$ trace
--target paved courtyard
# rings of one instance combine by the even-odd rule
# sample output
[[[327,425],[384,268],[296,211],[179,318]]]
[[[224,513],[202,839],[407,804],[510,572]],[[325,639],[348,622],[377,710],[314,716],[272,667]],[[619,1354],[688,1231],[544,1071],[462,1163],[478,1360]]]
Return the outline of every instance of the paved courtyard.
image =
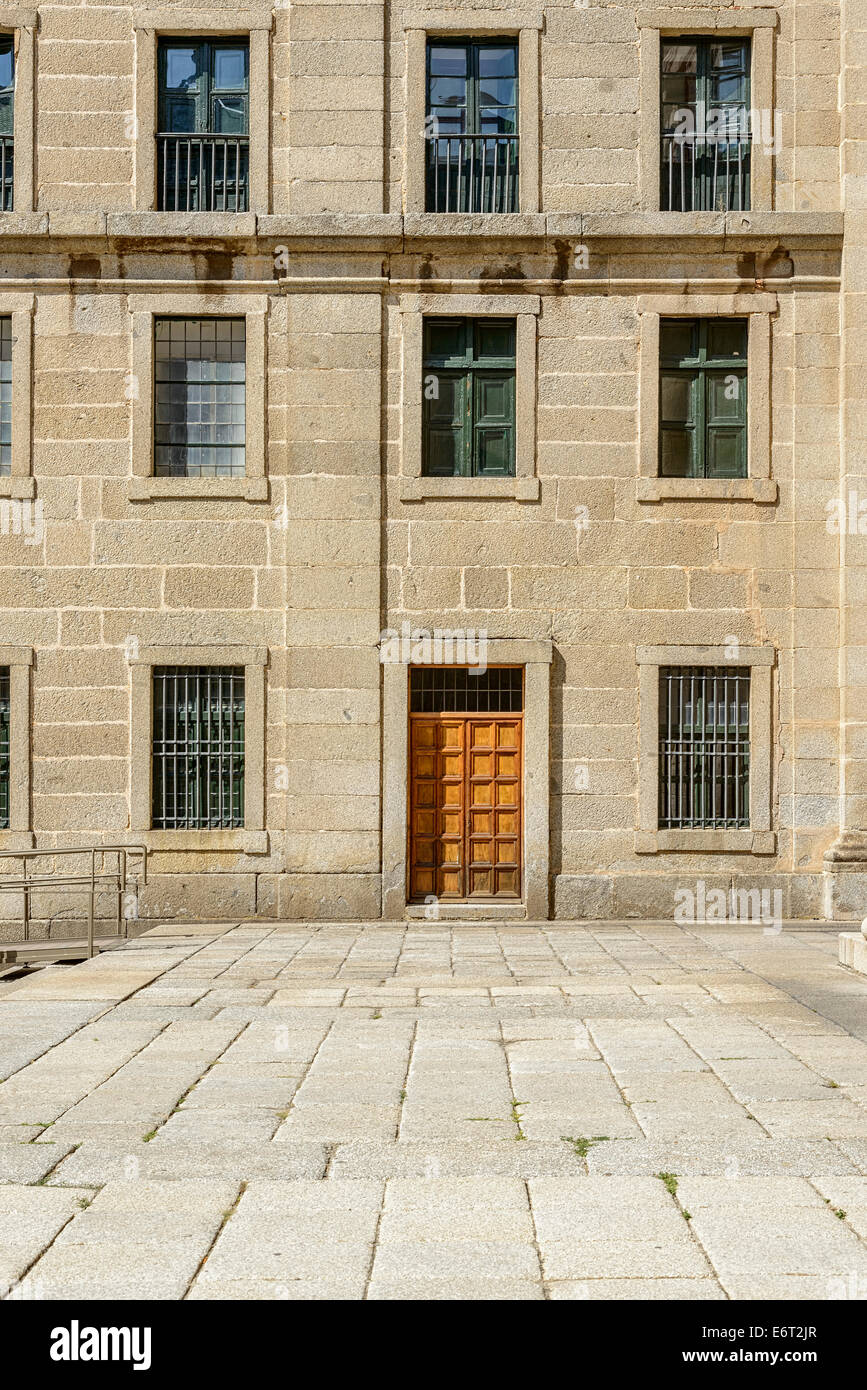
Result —
[[[7,1298],[302,1299],[586,1299],[867,1298],[867,981],[836,964],[837,930],[801,926],[772,936],[749,926],[683,928],[672,924],[388,926],[221,923],[160,927],[85,965],[52,967],[0,987],[0,1286]]]

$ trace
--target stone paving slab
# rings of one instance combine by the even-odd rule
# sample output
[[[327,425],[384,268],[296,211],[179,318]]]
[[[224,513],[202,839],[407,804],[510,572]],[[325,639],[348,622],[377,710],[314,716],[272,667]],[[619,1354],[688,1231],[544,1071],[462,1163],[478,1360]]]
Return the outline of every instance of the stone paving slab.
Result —
[[[754,929],[633,922],[535,925],[179,923],[157,927],[92,963],[39,971],[0,993],[0,997],[0,1273],[45,1298],[538,1300],[860,1297],[867,1288],[867,982],[837,963],[835,931],[784,931],[770,940]]]

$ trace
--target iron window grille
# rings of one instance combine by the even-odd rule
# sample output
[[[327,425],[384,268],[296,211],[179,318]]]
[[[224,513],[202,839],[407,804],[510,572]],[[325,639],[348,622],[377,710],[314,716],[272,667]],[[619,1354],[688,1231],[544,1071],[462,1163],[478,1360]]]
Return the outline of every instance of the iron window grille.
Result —
[[[235,829],[244,827],[245,735],[244,667],[155,667],[153,674],[153,795],[152,824],[154,829]]]
[[[0,476],[9,476],[11,472],[12,450],[12,321],[11,316],[0,317]]]
[[[245,320],[241,318],[156,318],[154,324],[155,395],[154,475],[159,476],[243,476],[245,472],[246,374]]]
[[[722,829],[749,828],[750,693],[750,667],[666,667],[660,669],[659,716],[659,829]]]
[[[428,476],[482,476],[502,477],[515,475],[515,423],[516,325],[514,319],[425,318],[424,326],[423,391],[423,475]]]
[[[8,829],[10,822],[10,677],[9,667],[0,668],[0,829]]]
[[[14,145],[14,87],[15,73],[14,36],[10,34],[0,34],[0,211],[11,211],[13,207]]]
[[[493,667],[481,672],[471,667],[444,666],[440,667],[411,667],[410,672],[410,713],[520,713],[523,708],[523,668]]]
[[[158,56],[159,87],[157,149],[158,209],[165,211],[200,211],[247,212],[249,201],[249,43],[238,39],[211,41],[193,39],[160,40]]]
[[[436,212],[489,213],[513,213],[518,211],[519,150],[517,122],[518,102],[518,47],[515,41],[491,39],[475,41],[432,39],[427,44],[426,210]]]
[[[667,477],[745,478],[748,473],[747,409],[747,320],[730,318],[690,319],[679,318],[660,320],[659,475]]]
[[[751,146],[750,79],[751,41],[733,37],[678,37],[661,41],[661,208],[665,211],[741,211],[750,209]]]

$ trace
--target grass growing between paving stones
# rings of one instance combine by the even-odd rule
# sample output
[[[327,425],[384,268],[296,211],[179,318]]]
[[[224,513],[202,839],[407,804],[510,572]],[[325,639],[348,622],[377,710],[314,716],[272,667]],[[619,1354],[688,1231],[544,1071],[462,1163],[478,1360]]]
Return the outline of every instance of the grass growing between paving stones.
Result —
[[[609,1136],[578,1137],[568,1136],[561,1136],[561,1141],[572,1146],[577,1157],[585,1159],[591,1147],[599,1143],[609,1141]]]
[[[660,1172],[654,1175],[662,1182],[666,1189],[675,1201],[682,1215],[687,1222],[692,1221],[692,1214],[686,1209],[681,1206],[677,1197],[678,1183],[678,1175],[668,1172]]]

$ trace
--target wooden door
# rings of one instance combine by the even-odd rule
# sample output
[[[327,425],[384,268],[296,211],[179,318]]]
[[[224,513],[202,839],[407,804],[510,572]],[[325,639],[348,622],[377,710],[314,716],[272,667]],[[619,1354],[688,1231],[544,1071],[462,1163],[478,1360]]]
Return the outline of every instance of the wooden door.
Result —
[[[522,719],[520,715],[424,715],[410,716],[410,897],[416,901],[433,895],[443,901],[498,898],[521,899],[522,779]]]

